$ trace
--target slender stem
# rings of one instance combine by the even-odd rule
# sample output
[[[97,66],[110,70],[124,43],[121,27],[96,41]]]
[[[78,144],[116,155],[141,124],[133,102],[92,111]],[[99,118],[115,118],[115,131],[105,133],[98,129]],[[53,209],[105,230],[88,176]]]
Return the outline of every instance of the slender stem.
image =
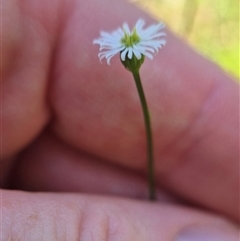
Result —
[[[147,104],[140,78],[139,71],[133,71],[132,73],[135,81],[138,92],[140,99],[143,112],[145,125],[146,131],[147,144],[148,160],[148,175],[149,195],[149,199],[151,200],[155,200],[156,198],[155,194],[154,177],[154,169],[153,150],[153,145],[151,127],[150,118]]]

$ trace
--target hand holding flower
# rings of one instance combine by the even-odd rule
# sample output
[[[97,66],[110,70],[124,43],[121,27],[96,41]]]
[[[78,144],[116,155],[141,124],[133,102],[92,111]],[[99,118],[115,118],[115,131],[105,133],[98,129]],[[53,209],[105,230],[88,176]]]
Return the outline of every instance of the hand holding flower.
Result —
[[[93,41],[94,44],[99,44],[101,52],[98,54],[100,61],[104,58],[106,58],[109,65],[112,57],[117,54],[120,54],[120,58],[122,63],[132,74],[135,81],[138,92],[140,99],[145,123],[147,144],[148,160],[148,171],[149,193],[149,200],[155,200],[156,198],[154,183],[154,159],[152,135],[151,125],[149,112],[148,107],[142,85],[140,77],[139,70],[144,61],[145,56],[151,59],[153,58],[152,54],[166,44],[166,40],[164,39],[159,40],[158,38],[166,35],[164,31],[159,32],[164,26],[162,22],[156,25],[153,25],[148,28],[144,30],[143,27],[145,24],[144,20],[139,19],[136,24],[136,25],[131,32],[127,23],[123,24],[123,29],[119,28],[115,31],[110,34],[105,32],[101,32],[101,38]]]

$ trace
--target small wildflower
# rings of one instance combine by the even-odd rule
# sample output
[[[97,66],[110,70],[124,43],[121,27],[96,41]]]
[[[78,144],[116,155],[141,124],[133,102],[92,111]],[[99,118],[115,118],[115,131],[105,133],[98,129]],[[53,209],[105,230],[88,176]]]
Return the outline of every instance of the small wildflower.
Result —
[[[93,44],[100,44],[100,52],[98,55],[100,61],[105,57],[109,65],[111,58],[117,54],[120,54],[120,59],[125,68],[131,72],[135,81],[140,100],[143,113],[144,120],[146,132],[147,149],[148,169],[149,200],[156,200],[155,187],[154,166],[153,145],[150,116],[143,88],[141,82],[139,71],[141,66],[144,62],[145,56],[151,59],[153,58],[153,54],[163,47],[166,43],[164,36],[166,36],[165,32],[161,31],[164,27],[163,23],[156,24],[144,29],[142,28],[145,24],[144,20],[139,19],[134,27],[131,32],[127,23],[123,24],[122,28],[119,28],[111,33],[101,31],[100,33],[101,37],[93,41]]]
[[[144,20],[139,19],[134,27],[131,32],[127,23],[123,24],[122,28],[119,28],[111,33],[109,33],[102,31],[100,33],[101,37],[93,41],[93,44],[100,44],[100,52],[98,55],[100,61],[105,57],[109,65],[112,57],[119,53],[120,53],[120,58],[122,62],[126,67],[125,61],[135,59],[140,60],[141,64],[143,61],[145,56],[151,59],[153,58],[153,53],[157,52],[160,49],[166,44],[166,40],[163,38],[160,39],[158,38],[166,36],[165,32],[161,31],[164,27],[163,23],[156,24],[144,29],[143,28],[145,24]]]

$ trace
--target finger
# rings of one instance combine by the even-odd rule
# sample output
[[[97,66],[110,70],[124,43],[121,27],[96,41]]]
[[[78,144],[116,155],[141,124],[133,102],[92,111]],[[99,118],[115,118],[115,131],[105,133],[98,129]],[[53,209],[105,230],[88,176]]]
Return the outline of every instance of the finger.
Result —
[[[10,180],[10,188],[23,190],[36,191],[49,191],[54,192],[58,191],[65,192],[77,192],[97,194],[113,195],[145,199],[147,198],[148,194],[145,174],[131,170],[131,169],[122,167],[113,163],[108,162],[95,156],[91,156],[83,152],[66,145],[63,141],[59,140],[53,133],[45,132],[42,136],[37,139],[30,147],[19,156],[13,172],[11,173]],[[173,198],[158,190],[158,200],[165,201],[173,201]]]
[[[219,218],[190,209],[168,205],[161,206],[154,204],[114,198],[112,199],[95,196],[91,196],[64,194],[45,194],[37,193],[33,194],[18,192],[2,191],[3,203],[3,213],[5,218],[3,220],[3,231],[2,236],[3,240],[22,240],[29,236],[33,240],[81,240],[85,241],[92,240],[136,240],[143,241],[147,240],[156,241],[163,240],[168,241],[209,240],[213,241],[221,240],[238,241],[238,232],[235,226]]]
[[[43,23],[39,21],[39,16],[44,17],[47,13],[48,9],[46,5],[36,1],[35,8],[32,7],[31,1],[24,1],[11,0],[3,2],[3,10],[4,16],[2,24],[3,48],[2,58],[4,63],[1,67],[3,68],[1,72],[3,78],[1,82],[2,94],[2,129],[3,131],[2,136],[3,140],[2,145],[1,158],[3,158],[5,163],[9,163],[9,157],[13,155],[26,146],[34,139],[47,123],[49,119],[49,109],[46,102],[46,92],[47,90],[50,61],[52,54],[52,39],[49,35],[48,31],[44,28]],[[45,5],[45,10],[44,12],[42,6]],[[48,28],[53,24],[49,23]],[[38,7],[38,13],[35,11]],[[54,26],[51,31],[54,32]]]
[[[145,199],[148,197],[147,182],[145,172],[135,171],[115,164],[75,149],[55,137],[52,133],[46,132],[31,145],[19,158],[14,171],[11,176],[11,188],[24,190],[39,191],[77,192],[97,194],[113,195]],[[157,181],[156,185],[158,201],[165,202],[179,202],[175,196],[173,192],[172,195],[164,193],[161,189],[162,183]],[[203,203],[195,201],[202,208]],[[226,213],[226,210],[221,210],[221,213]],[[229,215],[232,219],[236,217],[232,215]]]
[[[228,215],[237,219],[239,202],[238,143],[238,86],[219,69],[214,65],[190,49],[169,32],[167,39],[167,45],[155,58],[152,62],[146,60],[142,68],[143,83],[151,113],[154,136],[155,154],[155,161],[158,183],[181,196],[187,199]],[[100,157],[143,172],[146,167],[146,148],[144,128],[140,106],[134,84],[129,73],[123,69],[118,59],[113,60],[110,67],[106,64],[100,64],[97,55],[97,48],[92,46],[92,41],[103,28],[111,30],[127,19],[132,25],[139,16],[150,19],[127,3],[99,2],[97,4],[87,5],[91,12],[95,13],[95,17],[85,22],[82,2],[77,4],[59,41],[60,49],[54,74],[55,80],[52,87],[51,101],[55,112],[56,118],[52,125],[57,135],[72,145]],[[105,18],[105,13],[109,7],[113,10]]]

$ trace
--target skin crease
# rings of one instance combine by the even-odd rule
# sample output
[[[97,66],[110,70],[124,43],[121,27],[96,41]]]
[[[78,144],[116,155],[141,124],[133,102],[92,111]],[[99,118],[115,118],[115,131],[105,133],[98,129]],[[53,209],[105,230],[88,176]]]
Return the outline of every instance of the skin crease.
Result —
[[[168,31],[167,45],[154,57],[154,61],[146,60],[141,70],[143,85],[151,113],[154,136],[156,175],[156,183],[158,190],[158,202],[154,204],[145,201],[147,193],[146,187],[145,134],[139,100],[131,75],[119,62],[118,56],[112,59],[110,68],[105,62],[100,64],[97,56],[98,47],[92,45],[92,40],[98,37],[100,30],[112,31],[126,21],[132,26],[140,16],[149,24],[154,23],[152,19],[134,6],[124,1],[54,1],[7,0],[3,2],[3,30],[2,35],[3,57],[1,86],[2,90],[2,187],[23,190],[25,192],[2,190],[3,224],[3,240],[27,240],[31,237],[36,239],[51,240],[95,240],[134,240],[172,240],[181,230],[194,225],[216,226],[237,237],[235,226],[239,221],[238,93],[238,85],[220,69],[199,55]],[[25,191],[39,191],[44,193],[38,194]],[[42,237],[42,230],[46,231]],[[163,194],[162,190],[169,194]]]

